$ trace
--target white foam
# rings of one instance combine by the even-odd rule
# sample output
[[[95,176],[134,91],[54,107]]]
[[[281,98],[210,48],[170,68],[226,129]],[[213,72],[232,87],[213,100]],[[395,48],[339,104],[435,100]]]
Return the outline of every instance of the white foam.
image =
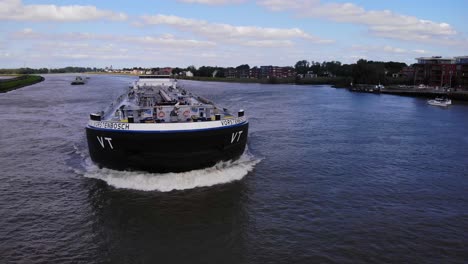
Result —
[[[87,158],[87,153],[84,152],[86,151],[80,150],[80,148],[75,144],[73,144],[74,152],[83,158]]]
[[[232,162],[221,162],[214,166],[209,168],[179,173],[153,173],[133,171],[119,171],[108,169],[100,169],[91,162],[88,157],[86,168],[85,177],[103,180],[108,184],[117,188],[131,189],[145,191],[155,191],[168,192],[174,190],[179,190],[192,189],[198,187],[205,187],[240,180],[248,174],[261,160],[254,158],[251,154],[245,153],[239,160]]]

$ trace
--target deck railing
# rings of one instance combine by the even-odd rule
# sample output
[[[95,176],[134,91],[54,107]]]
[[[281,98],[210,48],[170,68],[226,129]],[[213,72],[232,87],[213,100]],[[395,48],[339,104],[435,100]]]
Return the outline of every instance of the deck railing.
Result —
[[[126,98],[128,93],[131,90],[127,91],[127,92],[121,95],[113,102],[102,111],[103,113],[102,115],[104,119],[108,119],[106,118],[110,116],[109,115],[113,114],[114,107],[122,103],[122,101]]]

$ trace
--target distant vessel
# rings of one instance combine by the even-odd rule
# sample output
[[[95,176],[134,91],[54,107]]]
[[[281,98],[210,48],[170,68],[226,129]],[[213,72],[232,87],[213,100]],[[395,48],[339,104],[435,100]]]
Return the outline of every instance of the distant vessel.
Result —
[[[89,152],[92,160],[100,166],[118,170],[141,170],[153,172],[176,172],[193,170],[212,166],[221,161],[236,160],[242,155],[246,147],[248,131],[248,123],[243,110],[238,111],[237,116],[233,116],[227,109],[219,107],[207,99],[193,94],[177,86],[177,82],[168,75],[143,75],[122,95],[104,111],[91,114],[86,130]]]
[[[428,104],[436,106],[441,106],[446,107],[452,104],[451,100],[447,98],[435,98],[437,99],[427,100]]]
[[[79,76],[77,76],[74,81],[71,82],[71,85],[81,85],[85,84],[86,80]]]

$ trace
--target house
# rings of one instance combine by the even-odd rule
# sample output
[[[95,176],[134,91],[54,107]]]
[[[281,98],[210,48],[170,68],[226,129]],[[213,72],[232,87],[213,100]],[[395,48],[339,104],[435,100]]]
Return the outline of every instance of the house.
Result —
[[[192,77],[195,75],[190,71],[184,71],[179,74],[182,76],[188,77]]]
[[[317,74],[312,71],[308,71],[304,76],[304,78],[316,78],[317,76]]]

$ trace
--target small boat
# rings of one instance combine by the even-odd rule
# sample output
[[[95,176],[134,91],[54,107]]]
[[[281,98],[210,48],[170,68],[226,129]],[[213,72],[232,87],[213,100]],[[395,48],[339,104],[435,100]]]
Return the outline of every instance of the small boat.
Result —
[[[228,110],[217,105],[204,97],[198,96],[178,86],[177,80],[168,75],[143,75],[123,94],[104,111],[90,114],[90,119],[86,128],[87,140],[90,156],[93,162],[99,166],[117,170],[131,170],[155,172],[177,172],[194,170],[213,166],[222,161],[236,160],[242,155],[246,147],[248,132],[248,122],[241,108],[235,116]]]
[[[86,80],[79,76],[77,76],[74,81],[71,82],[71,85],[81,85],[85,84]]]
[[[450,99],[446,98],[434,98],[436,99],[427,100],[428,104],[436,106],[441,106],[446,107],[452,104],[452,101]]]

